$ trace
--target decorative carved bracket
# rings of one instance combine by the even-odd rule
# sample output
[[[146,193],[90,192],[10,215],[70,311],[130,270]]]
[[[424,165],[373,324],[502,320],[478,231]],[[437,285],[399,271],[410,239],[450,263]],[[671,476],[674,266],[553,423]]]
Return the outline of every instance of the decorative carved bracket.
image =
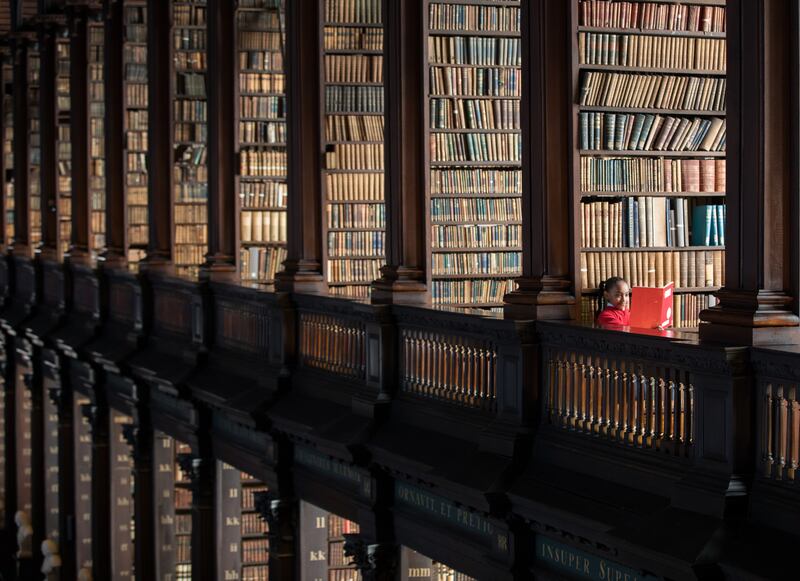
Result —
[[[395,578],[395,574],[398,564],[398,548],[395,544],[383,543],[370,543],[366,538],[359,534],[344,534],[344,556],[350,558],[352,564],[356,566],[360,572],[364,581],[388,581]]]

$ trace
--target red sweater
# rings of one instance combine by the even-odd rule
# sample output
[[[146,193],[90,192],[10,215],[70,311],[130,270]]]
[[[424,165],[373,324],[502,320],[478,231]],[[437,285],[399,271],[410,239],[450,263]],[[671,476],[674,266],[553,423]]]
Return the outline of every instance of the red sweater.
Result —
[[[597,317],[596,322],[598,325],[605,326],[630,326],[630,311],[621,309],[608,305],[604,309]]]

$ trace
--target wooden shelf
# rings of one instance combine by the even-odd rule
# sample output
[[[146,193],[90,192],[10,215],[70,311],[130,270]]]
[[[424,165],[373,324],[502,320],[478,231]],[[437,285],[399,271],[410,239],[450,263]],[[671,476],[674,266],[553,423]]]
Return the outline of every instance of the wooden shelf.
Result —
[[[578,32],[585,32],[605,34],[627,34],[641,36],[657,36],[680,37],[718,39],[726,39],[726,33],[722,32],[682,31],[660,30],[654,30],[633,28],[629,29],[621,28],[599,27],[578,26]],[[698,4],[700,2],[688,1],[684,4]]]
[[[626,247],[594,247],[582,248],[580,252],[607,252],[611,251],[616,252],[660,252],[709,251],[720,251],[726,248],[723,246],[686,246],[684,247],[638,247],[634,248]]]
[[[657,114],[662,115],[670,115],[691,116],[700,117],[698,116],[726,117],[726,111],[720,111],[689,110],[675,109],[645,108],[615,107],[611,107],[584,105],[579,105],[578,110],[582,112],[608,112]]]
[[[643,156],[656,158],[661,157],[678,157],[697,158],[726,157],[726,152],[686,151],[652,151],[630,150],[585,150],[581,149],[579,152],[581,156],[604,157],[620,157]]]
[[[582,191],[580,194],[582,198],[589,197],[616,197],[620,198],[629,197],[726,197],[726,192],[637,192],[610,192],[588,191]]]
[[[469,36],[492,37],[514,38],[518,38],[522,35],[520,31],[479,30],[438,29],[433,29],[433,28],[428,30],[431,36]]]
[[[586,64],[578,64],[579,69],[584,70],[612,71],[617,72],[628,72],[649,73],[692,76],[715,76],[724,77],[728,75],[725,71],[697,69],[665,68],[635,67],[620,65]]]

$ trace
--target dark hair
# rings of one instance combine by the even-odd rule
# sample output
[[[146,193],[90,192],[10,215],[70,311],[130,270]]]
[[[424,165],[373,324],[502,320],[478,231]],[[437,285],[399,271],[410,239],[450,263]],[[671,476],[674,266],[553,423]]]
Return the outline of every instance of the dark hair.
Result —
[[[613,276],[602,282],[600,286],[600,290],[604,293],[608,292],[616,286],[620,282],[625,282],[627,285],[627,282],[623,277]]]

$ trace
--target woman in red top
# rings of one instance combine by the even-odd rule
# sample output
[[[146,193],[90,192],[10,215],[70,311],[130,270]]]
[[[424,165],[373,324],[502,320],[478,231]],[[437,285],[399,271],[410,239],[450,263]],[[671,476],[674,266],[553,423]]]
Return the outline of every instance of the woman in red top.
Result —
[[[601,326],[630,326],[630,288],[628,283],[622,277],[611,277],[601,285],[604,300],[607,304],[597,316],[596,323]]]

